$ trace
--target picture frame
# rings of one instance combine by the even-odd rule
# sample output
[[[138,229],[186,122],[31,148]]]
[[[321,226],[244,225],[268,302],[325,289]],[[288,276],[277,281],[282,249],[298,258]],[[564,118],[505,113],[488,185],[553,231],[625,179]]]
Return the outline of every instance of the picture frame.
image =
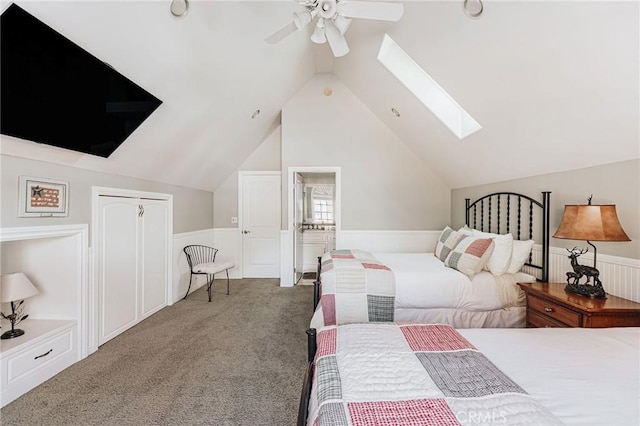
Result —
[[[68,216],[69,197],[69,182],[67,181],[25,176],[19,176],[18,209],[18,217],[64,217]]]

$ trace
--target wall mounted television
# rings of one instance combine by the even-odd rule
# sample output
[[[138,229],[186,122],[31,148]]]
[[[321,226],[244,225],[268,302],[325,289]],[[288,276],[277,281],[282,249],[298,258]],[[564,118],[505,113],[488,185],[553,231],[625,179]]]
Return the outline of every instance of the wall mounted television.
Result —
[[[13,3],[0,15],[0,132],[5,135],[108,158],[161,104],[160,100],[109,66],[27,12]]]

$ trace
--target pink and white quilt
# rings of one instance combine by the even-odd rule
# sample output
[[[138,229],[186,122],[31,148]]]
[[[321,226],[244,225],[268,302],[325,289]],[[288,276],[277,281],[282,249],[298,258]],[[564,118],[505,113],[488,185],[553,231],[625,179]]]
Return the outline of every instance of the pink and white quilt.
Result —
[[[360,322],[394,322],[395,294],[395,277],[391,269],[379,261],[369,252],[358,250],[335,250],[324,254],[321,260],[321,297],[311,326],[316,328],[327,325],[336,325]]]
[[[552,425],[562,424],[550,412],[501,371],[451,326],[438,324],[420,325],[374,324],[369,323],[326,327],[317,333],[317,350],[314,362],[314,376],[309,404],[308,426],[399,426],[485,424],[517,425],[521,424]]]

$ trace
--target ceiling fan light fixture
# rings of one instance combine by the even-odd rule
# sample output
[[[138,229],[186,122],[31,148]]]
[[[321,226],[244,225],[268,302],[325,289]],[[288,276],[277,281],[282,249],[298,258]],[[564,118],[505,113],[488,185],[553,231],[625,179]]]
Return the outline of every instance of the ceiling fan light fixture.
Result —
[[[322,44],[326,42],[327,41],[325,33],[324,21],[323,18],[318,18],[314,31],[311,37],[312,42],[316,43],[317,44]]]
[[[336,0],[321,0],[319,3],[317,8],[319,16],[325,19],[329,19],[333,18],[337,11],[337,4]]]
[[[334,23],[335,25],[338,29],[342,35],[344,35],[348,29],[350,25],[352,20],[343,16],[339,14],[335,17]]]
[[[294,21],[295,25],[298,30],[302,30],[306,25],[310,23],[312,19],[312,14],[308,11],[304,11],[306,12],[294,12]]]

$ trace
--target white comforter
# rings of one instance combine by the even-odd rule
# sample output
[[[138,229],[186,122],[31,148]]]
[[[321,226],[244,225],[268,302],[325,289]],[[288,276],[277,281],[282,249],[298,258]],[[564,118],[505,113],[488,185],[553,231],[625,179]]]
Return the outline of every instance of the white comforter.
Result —
[[[533,397],[539,401],[565,424],[582,425],[640,426],[640,328],[612,328],[594,329],[572,328],[552,328],[548,329],[467,329],[458,331],[499,368]]]
[[[524,273],[510,274],[495,276],[486,271],[481,272],[471,279],[457,270],[448,267],[431,253],[372,253],[378,260],[387,266],[394,272],[396,284],[395,308],[413,308],[422,309],[439,308],[462,309],[472,311],[486,311],[524,305],[524,295],[516,284],[518,282],[530,282],[535,281],[535,277]]]

